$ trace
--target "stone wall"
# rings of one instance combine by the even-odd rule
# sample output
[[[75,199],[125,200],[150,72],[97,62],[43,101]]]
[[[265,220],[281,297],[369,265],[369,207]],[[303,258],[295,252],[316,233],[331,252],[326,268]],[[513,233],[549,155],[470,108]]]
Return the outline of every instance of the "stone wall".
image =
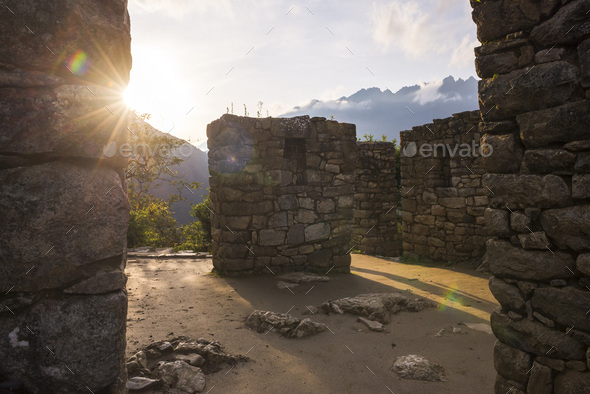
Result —
[[[65,0],[47,2],[22,0],[4,2],[0,19],[0,59],[0,213],[0,381],[16,380],[24,383],[26,392],[80,393],[85,392],[125,392],[126,382],[124,362],[127,298],[124,272],[128,207],[123,169],[126,163],[118,157],[103,161],[103,147],[113,141],[119,145],[127,139],[124,130],[125,110],[118,98],[127,82],[131,63],[129,25],[125,1],[82,2]]]
[[[365,254],[388,256],[399,256],[399,246],[397,224],[397,191],[395,145],[389,142],[357,142],[357,147],[356,185],[354,199],[354,224],[352,232],[352,247]]]
[[[225,115],[207,126],[209,155],[213,264],[216,269],[224,273],[271,272],[291,270],[328,271],[348,272],[350,264],[349,250],[352,225],[355,178],[356,138],[355,126],[306,116],[293,118],[251,118]]]
[[[439,261],[461,261],[477,259],[485,253],[484,210],[488,204],[487,189],[481,184],[483,171],[483,156],[489,153],[480,150],[479,143],[480,135],[478,129],[479,111],[472,111],[453,115],[449,118],[434,121],[434,123],[415,127],[410,131],[400,132],[401,161],[403,256]]]
[[[486,223],[496,237],[488,242],[486,255],[492,274],[490,288],[502,307],[491,315],[492,329],[499,340],[494,350],[494,362],[498,373],[495,393],[587,393],[590,386],[590,327],[588,315],[590,308],[590,74],[590,0],[557,1],[553,0],[515,2],[505,1],[472,1],[474,20],[478,27],[478,38],[484,44],[476,49],[476,68],[481,79],[479,89],[482,140],[494,146],[493,160],[485,162],[484,184],[489,190],[490,206],[485,213]]]

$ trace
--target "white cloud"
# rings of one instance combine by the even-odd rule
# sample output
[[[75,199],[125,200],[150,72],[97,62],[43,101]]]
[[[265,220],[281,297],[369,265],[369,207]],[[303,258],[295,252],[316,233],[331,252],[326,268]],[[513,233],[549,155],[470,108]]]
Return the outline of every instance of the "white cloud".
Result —
[[[181,18],[191,13],[196,12],[201,14],[210,10],[213,10],[224,13],[229,16],[233,16],[231,4],[229,0],[202,0],[198,1],[182,0],[129,0],[128,6],[131,13],[157,13],[162,12],[174,17]]]
[[[454,0],[414,1],[401,1],[395,0],[386,4],[374,5],[373,12],[373,39],[386,50],[391,47],[398,48],[410,59],[424,59],[432,58],[436,55],[451,53],[459,47],[463,50],[472,43],[475,37],[475,26],[472,21],[467,20],[462,1]],[[455,62],[463,61],[465,50],[454,57]],[[464,42],[466,35],[469,41]],[[469,37],[474,37],[470,41]]]
[[[479,42],[475,40],[469,35],[464,35],[461,43],[456,46],[452,53],[451,58],[449,65],[458,67],[463,68],[472,67],[475,58],[474,51],[474,47],[478,46]]]
[[[442,80],[434,82],[428,83],[419,83],[420,88],[415,94],[413,101],[418,102],[421,106],[429,102],[438,100],[443,97],[439,92],[439,88],[442,86],[443,82]]]

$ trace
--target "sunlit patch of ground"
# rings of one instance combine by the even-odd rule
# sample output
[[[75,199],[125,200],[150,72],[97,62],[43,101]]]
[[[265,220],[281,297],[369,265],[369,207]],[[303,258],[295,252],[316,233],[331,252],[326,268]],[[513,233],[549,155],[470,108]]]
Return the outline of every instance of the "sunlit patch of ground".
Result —
[[[127,350],[129,355],[152,341],[184,335],[194,338],[203,337],[220,341],[228,352],[246,354],[251,358],[250,362],[208,376],[205,392],[213,387],[212,392],[257,393],[261,392],[336,393],[419,393],[466,393],[491,391],[495,377],[492,358],[494,336],[481,331],[488,327],[489,314],[497,305],[488,288],[486,276],[473,273],[473,269],[461,267],[437,268],[406,264],[355,254],[352,261],[352,274],[333,274],[329,282],[304,284],[290,290],[277,288],[275,277],[271,274],[254,277],[224,278],[210,274],[211,260],[176,259],[172,260],[136,260],[128,264],[129,313],[128,317]],[[302,317],[307,305],[318,305],[325,301],[363,293],[408,291],[435,301],[439,306],[417,313],[401,312],[393,316],[384,333],[372,332],[352,315],[315,315],[310,318],[326,325],[332,330],[304,339],[287,339],[274,332],[260,334],[244,326],[244,319],[255,309],[270,310]],[[447,382],[424,382],[399,379],[390,369],[396,357],[409,354],[418,354],[442,365],[447,373]]]

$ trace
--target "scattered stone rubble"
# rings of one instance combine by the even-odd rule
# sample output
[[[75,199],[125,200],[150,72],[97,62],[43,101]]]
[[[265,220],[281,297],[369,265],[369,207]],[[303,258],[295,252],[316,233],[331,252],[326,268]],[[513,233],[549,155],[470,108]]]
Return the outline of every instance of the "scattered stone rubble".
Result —
[[[317,323],[308,318],[301,320],[288,314],[278,313],[267,311],[256,310],[247,317],[246,325],[251,328],[255,329],[260,333],[267,333],[275,329],[282,335],[288,338],[300,338],[313,335],[328,330],[324,324]]]
[[[149,388],[151,393],[197,393],[203,391],[206,385],[205,374],[213,373],[222,369],[222,365],[234,366],[238,361],[248,361],[247,357],[239,355],[234,355],[226,353],[218,342],[211,342],[204,339],[193,340],[187,337],[182,336],[170,340],[153,342],[130,358],[127,363],[127,368],[129,379],[127,386],[130,391],[137,391]]]
[[[396,372],[401,378],[434,382],[435,381],[446,381],[446,377],[444,368],[438,364],[431,362],[422,356],[414,355],[409,355],[405,356],[401,356],[396,358],[393,365],[392,370]]]
[[[434,307],[437,305],[431,301],[422,298],[412,297],[398,293],[376,293],[372,294],[361,294],[354,297],[348,297],[333,301],[327,301],[317,307],[320,310],[328,314],[332,312],[340,314],[344,313],[348,313],[365,317],[371,320],[386,324],[390,321],[390,314],[394,314],[400,311],[418,312],[430,307]]]

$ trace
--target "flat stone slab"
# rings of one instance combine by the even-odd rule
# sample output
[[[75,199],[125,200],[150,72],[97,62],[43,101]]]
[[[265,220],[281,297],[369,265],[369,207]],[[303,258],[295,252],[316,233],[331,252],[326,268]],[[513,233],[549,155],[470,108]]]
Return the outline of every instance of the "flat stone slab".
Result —
[[[444,368],[438,364],[430,362],[430,361],[423,357],[418,355],[408,355],[397,357],[393,365],[392,370],[396,372],[401,378],[414,380],[431,381],[431,382],[438,381],[446,381],[446,378]]]
[[[288,338],[300,338],[313,335],[328,330],[324,324],[317,323],[308,318],[301,320],[288,314],[278,313],[267,311],[256,310],[247,317],[246,324],[250,328],[256,329],[259,333],[267,333],[275,329],[282,335]]]
[[[371,294],[361,294],[354,297],[348,297],[333,301],[328,301],[318,306],[318,309],[328,313],[333,312],[340,313],[348,313],[365,317],[371,320],[386,324],[390,321],[390,313],[394,314],[400,311],[405,311],[418,312],[430,307],[436,307],[435,303],[426,299],[417,297],[412,297],[399,293],[375,293]]]
[[[357,320],[362,323],[366,325],[370,330],[379,332],[383,332],[384,328],[383,324],[372,320],[366,319],[362,317],[358,317]]]
[[[127,388],[131,391],[137,391],[149,388],[160,382],[158,381],[159,380],[142,377],[132,377],[128,382],[127,384]]]
[[[319,275],[311,273],[303,272],[288,272],[290,273],[280,274],[277,278],[285,282],[300,284],[304,283],[321,282],[327,282],[331,279],[327,276]]]

